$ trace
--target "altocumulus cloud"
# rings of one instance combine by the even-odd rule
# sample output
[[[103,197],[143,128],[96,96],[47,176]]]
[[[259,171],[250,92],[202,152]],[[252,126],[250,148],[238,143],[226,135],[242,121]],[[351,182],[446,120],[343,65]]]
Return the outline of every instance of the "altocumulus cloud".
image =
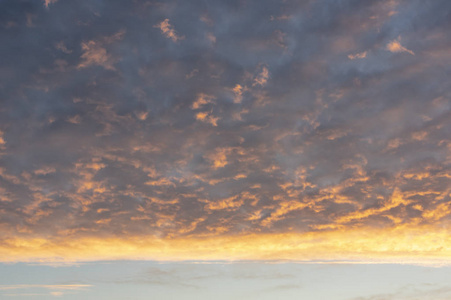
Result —
[[[0,5],[0,35],[2,40],[0,74],[0,261],[70,260],[132,258],[169,259],[255,259],[395,261],[443,263],[451,253],[449,240],[451,175],[451,91],[449,85],[451,50],[451,4],[445,0],[429,1],[427,5],[417,1],[270,1],[77,1],[4,1]]]

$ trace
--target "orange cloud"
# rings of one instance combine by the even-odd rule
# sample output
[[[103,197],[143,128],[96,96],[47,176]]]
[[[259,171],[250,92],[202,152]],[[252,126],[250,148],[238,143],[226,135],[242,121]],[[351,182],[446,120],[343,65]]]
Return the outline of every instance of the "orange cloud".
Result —
[[[148,181],[144,184],[152,186],[167,186],[165,185],[174,186],[175,188],[175,183],[173,183],[170,179],[166,178],[159,178],[161,179]]]
[[[373,215],[378,215],[391,209],[401,205],[407,205],[412,201],[405,200],[403,194],[398,190],[400,189],[395,189],[391,197],[378,208],[371,208],[364,210],[355,211],[346,215],[340,217],[335,220],[335,222],[340,224],[344,223],[348,223],[352,221],[357,220],[363,219]]]
[[[267,67],[263,66],[262,71],[255,77],[253,85],[254,86],[256,85],[265,86],[269,78],[269,71]]]
[[[191,105],[191,108],[194,109],[198,109],[205,105],[213,102],[213,100],[215,97],[200,93],[197,97],[196,101]]]
[[[169,19],[165,19],[165,20],[158,24],[153,27],[155,27],[160,29],[164,36],[165,35],[168,39],[169,37],[172,41],[176,42],[180,40],[184,39],[184,36],[179,36],[171,24],[169,24]]]
[[[213,164],[213,168],[216,169],[221,168],[227,165],[228,164],[227,160],[227,156],[231,151],[233,149],[227,148],[217,148],[215,152],[209,155],[208,154],[208,158]]]
[[[0,130],[0,150],[6,143],[4,139],[4,135],[3,131]]]
[[[282,219],[282,217],[290,212],[303,209],[309,206],[309,204],[293,200],[294,201],[283,201],[279,204],[279,208],[272,213],[271,216],[263,220],[261,223],[264,227],[271,225],[272,223],[281,219]]]
[[[234,103],[240,103],[242,102],[242,98],[243,88],[240,84],[236,84],[236,85],[232,90],[234,93]]]
[[[94,65],[98,65],[103,67],[109,70],[115,70],[114,65],[114,60],[112,56],[108,54],[105,48],[101,46],[100,42],[92,41],[83,42],[81,46],[84,53],[83,53],[81,57],[82,61],[78,66],[78,68],[85,68]]]
[[[213,116],[208,112],[200,112],[195,115],[196,120],[202,121],[202,122],[211,124],[211,125],[216,127],[217,125],[218,127],[217,122],[219,119],[219,117],[215,117]]]
[[[89,284],[61,284],[57,285],[35,284],[17,284],[15,285],[0,285],[0,291],[9,291],[13,292],[26,291],[31,289],[46,290],[49,294],[39,294],[23,293],[19,293],[1,294],[7,296],[22,296],[43,295],[48,295],[58,297],[64,295],[68,290],[72,293],[79,291],[83,291],[93,286]]]
[[[366,57],[367,55],[367,51],[365,51],[363,52],[354,54],[350,54],[349,53],[348,58],[352,60],[357,59],[362,59]]]
[[[303,233],[265,234],[252,234],[225,236],[218,236],[213,231],[211,236],[183,238],[170,238],[166,239],[138,236],[123,238],[64,238],[49,240],[38,238],[14,238],[4,239],[0,246],[0,262],[64,262],[131,259],[136,260],[146,259],[164,261],[197,260],[281,260],[310,262],[327,261],[366,263],[398,263],[451,265],[451,245],[448,229],[426,226],[411,228],[404,226],[399,227],[386,229],[358,228],[345,231],[322,231]]]
[[[451,213],[451,208],[449,204],[450,203],[441,203],[434,208],[423,212],[422,214],[423,218],[424,218],[429,221],[437,221],[446,216],[449,216]]]
[[[400,42],[400,38],[398,38],[388,43],[386,47],[388,51],[395,53],[404,52],[406,52],[412,55],[415,55],[414,52],[402,46]]]
[[[184,234],[189,233],[195,230],[196,229],[198,224],[206,220],[206,218],[202,217],[200,218],[199,218],[190,223],[189,225],[179,230],[178,234]]]
[[[81,43],[81,45],[83,52],[81,56],[81,61],[78,66],[78,68],[84,68],[96,65],[101,66],[109,70],[115,70],[114,64],[118,60],[106,51],[105,45],[121,40],[125,34],[125,30],[121,30],[113,35],[104,37],[98,40],[93,40]]]
[[[235,196],[224,199],[223,199],[216,201],[204,201],[208,204],[205,207],[205,209],[210,210],[224,210],[222,209],[234,210],[238,208],[243,205],[244,201],[243,199],[239,198],[239,195],[235,195]]]

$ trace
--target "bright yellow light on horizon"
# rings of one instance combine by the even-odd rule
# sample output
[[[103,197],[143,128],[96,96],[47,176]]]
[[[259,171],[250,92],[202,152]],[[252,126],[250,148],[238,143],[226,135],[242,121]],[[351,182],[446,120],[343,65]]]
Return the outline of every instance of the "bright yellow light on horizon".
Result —
[[[410,228],[402,226],[394,229],[374,229],[366,228],[320,232],[272,234],[253,234],[230,236],[218,236],[165,239],[140,237],[120,238],[62,238],[51,240],[35,238],[28,239],[14,238],[4,241],[0,248],[0,260],[4,262],[67,262],[109,260],[137,260],[180,261],[185,260],[204,261],[227,260],[231,261],[246,260],[269,261],[328,262],[383,263],[399,263],[445,265],[451,264],[451,239],[447,228],[436,228],[428,226]]]

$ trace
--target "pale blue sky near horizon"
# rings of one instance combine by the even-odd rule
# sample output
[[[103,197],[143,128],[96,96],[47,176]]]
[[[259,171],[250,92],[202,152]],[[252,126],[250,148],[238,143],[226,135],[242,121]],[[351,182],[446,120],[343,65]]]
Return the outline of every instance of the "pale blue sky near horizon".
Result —
[[[411,300],[415,299],[430,300],[450,299],[451,295],[451,267],[435,267],[389,264],[313,264],[249,262],[243,263],[216,262],[212,263],[134,261],[109,261],[105,262],[91,262],[61,267],[26,263],[0,264],[0,299],[118,299],[285,299],[388,300],[392,299]]]

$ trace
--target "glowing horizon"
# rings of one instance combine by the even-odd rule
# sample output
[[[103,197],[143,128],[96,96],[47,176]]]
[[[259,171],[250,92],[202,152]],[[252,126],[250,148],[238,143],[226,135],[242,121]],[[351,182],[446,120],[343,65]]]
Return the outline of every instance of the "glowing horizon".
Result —
[[[72,263],[94,261],[123,260],[147,260],[173,262],[180,261],[206,262],[211,261],[249,261],[338,263],[393,263],[438,266],[450,265],[451,247],[448,230],[433,231],[429,228],[403,229],[386,230],[382,231],[367,228],[358,230],[350,230],[344,233],[336,232],[327,232],[300,234],[289,233],[281,234],[253,234],[241,236],[215,237],[192,237],[176,239],[163,239],[154,237],[102,238],[59,239],[53,240],[35,238],[29,240],[16,238],[4,240],[0,252],[0,261],[8,262]]]

